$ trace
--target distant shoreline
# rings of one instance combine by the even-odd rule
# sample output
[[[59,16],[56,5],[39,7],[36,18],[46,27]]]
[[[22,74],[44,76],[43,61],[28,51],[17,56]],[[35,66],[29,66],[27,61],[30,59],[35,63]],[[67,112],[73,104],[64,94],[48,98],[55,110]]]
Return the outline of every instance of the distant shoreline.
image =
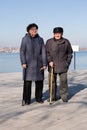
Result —
[[[3,53],[19,53],[20,52],[20,48],[16,47],[4,47],[0,48],[0,54]],[[82,51],[87,51],[87,48],[83,47],[85,48],[79,48],[80,53]]]
[[[19,53],[19,50],[21,50],[17,47],[3,47],[1,48],[0,49],[0,53]]]
[[[20,52],[0,52],[0,54],[5,54],[3,53],[8,54],[18,54]]]
[[[0,52],[0,54],[16,54],[21,52],[9,52],[5,51],[7,52]],[[77,52],[87,52],[87,50],[80,50]]]
[[[80,48],[79,51],[87,51],[87,48]]]

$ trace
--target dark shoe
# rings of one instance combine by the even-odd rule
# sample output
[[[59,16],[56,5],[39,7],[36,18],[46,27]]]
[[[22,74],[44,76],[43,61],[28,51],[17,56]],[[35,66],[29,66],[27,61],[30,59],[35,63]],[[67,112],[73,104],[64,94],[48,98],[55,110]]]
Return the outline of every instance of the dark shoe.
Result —
[[[58,100],[57,96],[56,98],[53,98],[52,101],[57,101]],[[49,102],[50,102],[50,98],[46,100],[48,101]]]
[[[22,102],[22,106],[29,105],[30,103],[30,101],[26,102],[23,100]]]
[[[58,98],[60,101],[61,97],[61,96],[59,96]]]
[[[57,101],[58,99],[58,97],[52,99],[53,101]]]
[[[68,101],[67,97],[66,99],[62,99],[63,102],[68,102]]]
[[[42,99],[40,100],[36,100],[37,103],[39,103],[43,104],[44,102]]]
[[[22,106],[26,105],[25,104],[25,101],[23,99],[22,101]]]
[[[26,105],[30,105],[30,102],[26,102]]]

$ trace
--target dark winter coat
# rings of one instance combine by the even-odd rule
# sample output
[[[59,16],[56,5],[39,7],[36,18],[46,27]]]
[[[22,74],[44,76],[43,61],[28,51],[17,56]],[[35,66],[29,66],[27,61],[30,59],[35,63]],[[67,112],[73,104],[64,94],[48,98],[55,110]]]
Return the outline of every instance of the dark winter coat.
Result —
[[[32,38],[31,38],[29,34],[27,34],[23,37],[20,49],[20,54],[21,64],[27,64],[27,68],[25,69],[23,69],[23,79],[29,81],[36,81],[43,80],[44,78],[44,72],[39,70],[42,68],[40,67],[46,66],[46,55],[44,43],[42,38],[38,35],[36,37]]]
[[[60,73],[67,72],[70,64],[71,63],[72,55],[73,52],[72,49],[70,42],[66,39],[64,38],[59,39],[61,40],[57,40],[53,38],[48,40],[47,40],[46,44],[46,48],[47,58],[48,63],[52,61],[54,62],[54,72],[56,73]]]

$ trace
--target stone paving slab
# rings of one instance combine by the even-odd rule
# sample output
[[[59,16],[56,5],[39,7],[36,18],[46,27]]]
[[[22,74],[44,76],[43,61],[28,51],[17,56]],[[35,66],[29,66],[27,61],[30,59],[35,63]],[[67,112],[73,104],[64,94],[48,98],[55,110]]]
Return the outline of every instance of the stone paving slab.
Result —
[[[33,82],[32,87],[32,101],[31,105],[27,106],[21,106],[22,92],[23,91],[22,84],[23,84],[22,77],[22,73],[0,73],[0,130],[59,130],[87,130],[87,70],[83,70],[85,71],[72,71],[68,73],[69,93],[69,102],[67,103],[63,103],[61,99],[56,102],[52,102],[54,103],[51,105],[47,102],[47,98],[49,97],[48,84],[48,78],[47,71],[45,75],[44,92],[43,96],[44,102],[44,104],[39,104],[35,102],[35,97],[34,99],[35,91],[35,86]],[[58,80],[58,85],[59,83],[59,78]]]

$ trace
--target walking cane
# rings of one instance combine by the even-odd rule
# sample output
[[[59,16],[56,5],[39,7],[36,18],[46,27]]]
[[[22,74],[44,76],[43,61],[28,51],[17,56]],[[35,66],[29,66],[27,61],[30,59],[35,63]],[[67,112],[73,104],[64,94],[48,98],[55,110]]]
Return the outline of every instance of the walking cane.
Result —
[[[50,80],[50,106],[52,103],[52,94],[53,82],[52,84],[53,80],[53,67],[51,67]]]
[[[22,101],[22,106],[26,105],[25,104],[25,91],[24,87],[26,86],[23,86],[23,90]],[[24,82],[25,82],[26,78],[26,69],[23,69],[24,78]],[[24,84],[25,84],[26,83],[24,83]]]

